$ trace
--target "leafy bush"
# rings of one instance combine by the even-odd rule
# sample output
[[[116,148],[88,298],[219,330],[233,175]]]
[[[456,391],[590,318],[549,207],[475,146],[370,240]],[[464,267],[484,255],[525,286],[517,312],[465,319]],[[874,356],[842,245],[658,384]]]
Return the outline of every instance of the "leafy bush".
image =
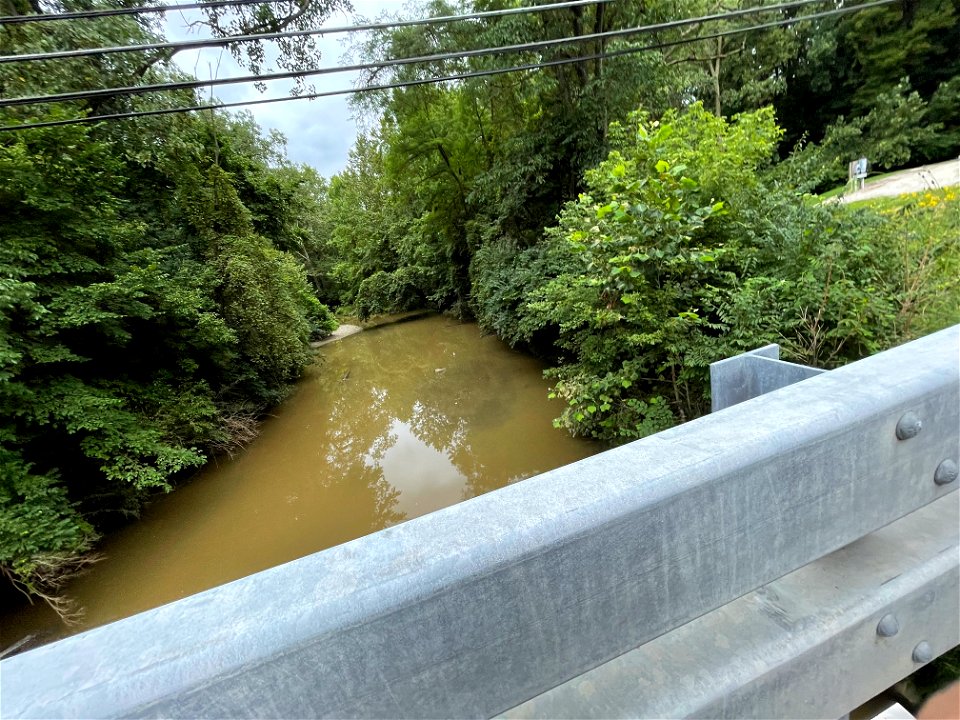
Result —
[[[728,122],[694,106],[683,113],[667,113],[659,122],[637,113],[628,125],[611,129],[616,149],[586,177],[587,192],[564,209],[559,224],[546,233],[556,252],[573,257],[572,266],[541,282],[518,307],[518,320],[500,326],[531,328],[558,327],[562,362],[548,373],[556,381],[552,392],[567,403],[557,424],[573,432],[612,441],[640,437],[701,414],[709,408],[709,363],[770,342],[782,343],[786,358],[828,368],[885,348],[904,335],[905,319],[917,311],[908,301],[911,284],[903,272],[913,262],[899,259],[904,245],[896,230],[875,213],[806,202],[781,182],[770,185],[764,176],[779,133],[769,109],[739,116]],[[931,262],[944,251],[931,248]]]
[[[54,473],[37,474],[16,452],[0,443],[0,572],[16,587],[26,593],[44,597],[66,614],[71,610],[66,603],[57,600],[56,593],[63,580],[83,565],[82,559],[96,537],[91,525],[82,518]]]
[[[471,299],[472,309],[482,330],[492,332],[513,347],[525,346],[541,354],[554,355],[552,344],[555,339],[555,333],[544,333],[544,327],[531,319],[522,309],[533,293],[548,279],[575,270],[574,256],[565,246],[555,243],[543,243],[521,249],[508,238],[489,242],[475,253],[471,267],[472,294]]]
[[[311,325],[311,337],[315,339],[326,337],[332,333],[338,328],[340,323],[336,316],[327,305],[318,302],[308,317]]]
[[[638,112],[627,127],[614,126],[611,134],[617,147],[599,167],[586,173],[587,192],[564,209],[558,226],[547,231],[551,242],[566,246],[577,259],[575,271],[560,274],[535,293],[526,309],[539,325],[556,324],[560,332],[558,344],[570,359],[550,373],[557,381],[553,391],[568,403],[558,423],[573,432],[613,440],[649,434],[700,411],[704,393],[696,391],[706,361],[703,338],[720,327],[705,311],[714,302],[717,289],[732,282],[718,221],[727,211],[717,196],[727,182],[737,182],[737,195],[756,180],[749,173],[772,152],[778,134],[768,111],[732,126],[696,106],[682,116],[670,112],[659,123]],[[726,153],[712,152],[726,145]]]
[[[0,572],[21,589],[43,596],[62,612],[66,608],[56,594],[64,577],[79,566],[109,517],[136,512],[150,493],[169,489],[179,476],[205,463],[211,448],[232,448],[240,436],[249,440],[252,417],[279,398],[306,362],[309,334],[336,327],[330,312],[314,297],[297,260],[254,231],[254,219],[240,198],[234,176],[203,157],[203,145],[184,141],[203,127],[187,125],[161,158],[138,154],[134,162],[117,148],[129,146],[92,128],[71,127],[24,131],[0,142],[0,200],[6,212],[0,226]],[[228,147],[230,126],[225,123],[218,146]]]
[[[419,279],[421,274],[416,268],[402,267],[392,271],[378,271],[363,280],[359,286],[355,303],[356,311],[361,319],[366,319],[373,315],[399,312],[415,308],[424,302]]]
[[[219,297],[225,321],[236,335],[239,349],[249,365],[252,381],[258,384],[258,394],[271,401],[271,388],[279,388],[296,378],[307,359],[306,342],[310,335],[309,314],[317,312],[318,301],[309,292],[303,271],[289,255],[276,250],[263,238],[249,235],[241,237],[227,236],[220,239],[216,259],[220,278]]]

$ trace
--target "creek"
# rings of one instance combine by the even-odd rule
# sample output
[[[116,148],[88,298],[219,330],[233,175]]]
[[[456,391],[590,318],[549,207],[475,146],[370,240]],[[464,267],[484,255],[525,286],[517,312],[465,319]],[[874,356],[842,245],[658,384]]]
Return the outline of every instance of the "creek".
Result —
[[[512,351],[494,336],[483,336],[476,326],[438,315],[381,327],[323,346],[293,393],[264,423],[258,438],[234,458],[219,458],[174,492],[154,500],[137,521],[104,539],[101,550],[105,558],[71,583],[65,592],[84,608],[82,622],[67,628],[44,603],[5,611],[0,626],[0,649],[31,636],[29,647],[122,618],[388,527],[599,452],[602,446],[551,427],[562,407],[547,398],[548,388],[540,361]]]

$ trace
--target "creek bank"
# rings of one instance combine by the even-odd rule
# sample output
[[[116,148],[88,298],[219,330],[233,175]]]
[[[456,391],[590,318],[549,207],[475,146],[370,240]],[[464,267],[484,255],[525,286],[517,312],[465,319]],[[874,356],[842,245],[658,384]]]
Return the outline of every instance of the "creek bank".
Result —
[[[366,330],[397,324],[436,314],[433,310],[421,309],[386,315],[378,316],[365,320],[360,320],[356,318],[348,318],[349,322],[342,323],[335,331],[325,338],[310,343],[311,348],[315,349],[321,347]]]
[[[310,347],[315,349],[337,341],[354,334],[361,332],[363,328],[357,325],[349,324],[341,324],[328,336],[318,341],[311,342]]]

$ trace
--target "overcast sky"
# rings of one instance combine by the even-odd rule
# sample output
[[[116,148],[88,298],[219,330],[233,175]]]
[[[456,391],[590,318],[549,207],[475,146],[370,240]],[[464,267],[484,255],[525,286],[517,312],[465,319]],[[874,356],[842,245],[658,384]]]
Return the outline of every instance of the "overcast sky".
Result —
[[[298,100],[247,107],[264,130],[277,129],[287,138],[287,153],[292,161],[313,166],[327,178],[343,169],[357,133],[357,124],[348,102],[348,94],[313,100]],[[173,59],[185,71],[200,79],[221,78],[251,74],[236,63],[228,51],[217,48],[179,52]],[[324,25],[328,27],[354,24],[361,19],[375,19],[386,13],[399,13],[408,4],[400,0],[352,0],[355,15],[336,14]],[[294,81],[273,81],[268,84],[266,93],[261,93],[252,85],[226,85],[215,88],[215,96],[226,102],[288,95]],[[192,39],[209,36],[201,31],[189,30],[188,23],[197,16],[181,12],[166,14],[166,34],[169,40]],[[324,67],[342,64],[347,49],[343,42],[346,35],[319,38],[317,44],[321,54],[318,65]],[[309,79],[318,92],[353,87],[358,73],[337,73]]]

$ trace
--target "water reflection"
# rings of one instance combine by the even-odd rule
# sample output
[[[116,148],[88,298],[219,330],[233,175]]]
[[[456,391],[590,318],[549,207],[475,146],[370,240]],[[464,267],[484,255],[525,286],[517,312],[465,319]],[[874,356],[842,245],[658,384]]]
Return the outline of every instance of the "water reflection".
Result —
[[[401,342],[395,342],[395,328],[366,333],[347,343],[331,346],[317,378],[336,377],[338,395],[327,400],[328,423],[324,455],[332,477],[362,477],[369,486],[385,483],[392,489],[379,494],[382,499],[395,501],[390,508],[380,507],[378,516],[398,515],[405,520],[587,455],[593,446],[570,439],[550,427],[555,410],[545,400],[546,387],[537,362],[510,352],[493,337],[477,337],[476,328],[443,318],[433,318],[403,327],[405,335]]]
[[[439,316],[369,331],[323,347],[323,361],[310,369],[295,394],[264,425],[262,434],[242,455],[209,468],[180,490],[155,502],[140,521],[111,537],[103,549],[109,558],[72,584],[69,592],[87,608],[85,627],[99,625],[352,539],[592,454],[600,448],[551,428],[558,409],[546,400],[547,389],[539,362],[512,352],[493,337],[481,337],[476,327]],[[63,632],[51,614],[37,607],[4,618],[1,635],[5,646],[30,633]]]
[[[392,444],[378,455],[370,454],[364,459],[372,466],[378,469],[384,479],[398,494],[396,508],[405,517],[415,516],[438,504],[444,506],[453,504],[462,499],[466,477],[451,460],[449,454],[433,447],[418,437],[409,423],[394,419],[389,431]]]

